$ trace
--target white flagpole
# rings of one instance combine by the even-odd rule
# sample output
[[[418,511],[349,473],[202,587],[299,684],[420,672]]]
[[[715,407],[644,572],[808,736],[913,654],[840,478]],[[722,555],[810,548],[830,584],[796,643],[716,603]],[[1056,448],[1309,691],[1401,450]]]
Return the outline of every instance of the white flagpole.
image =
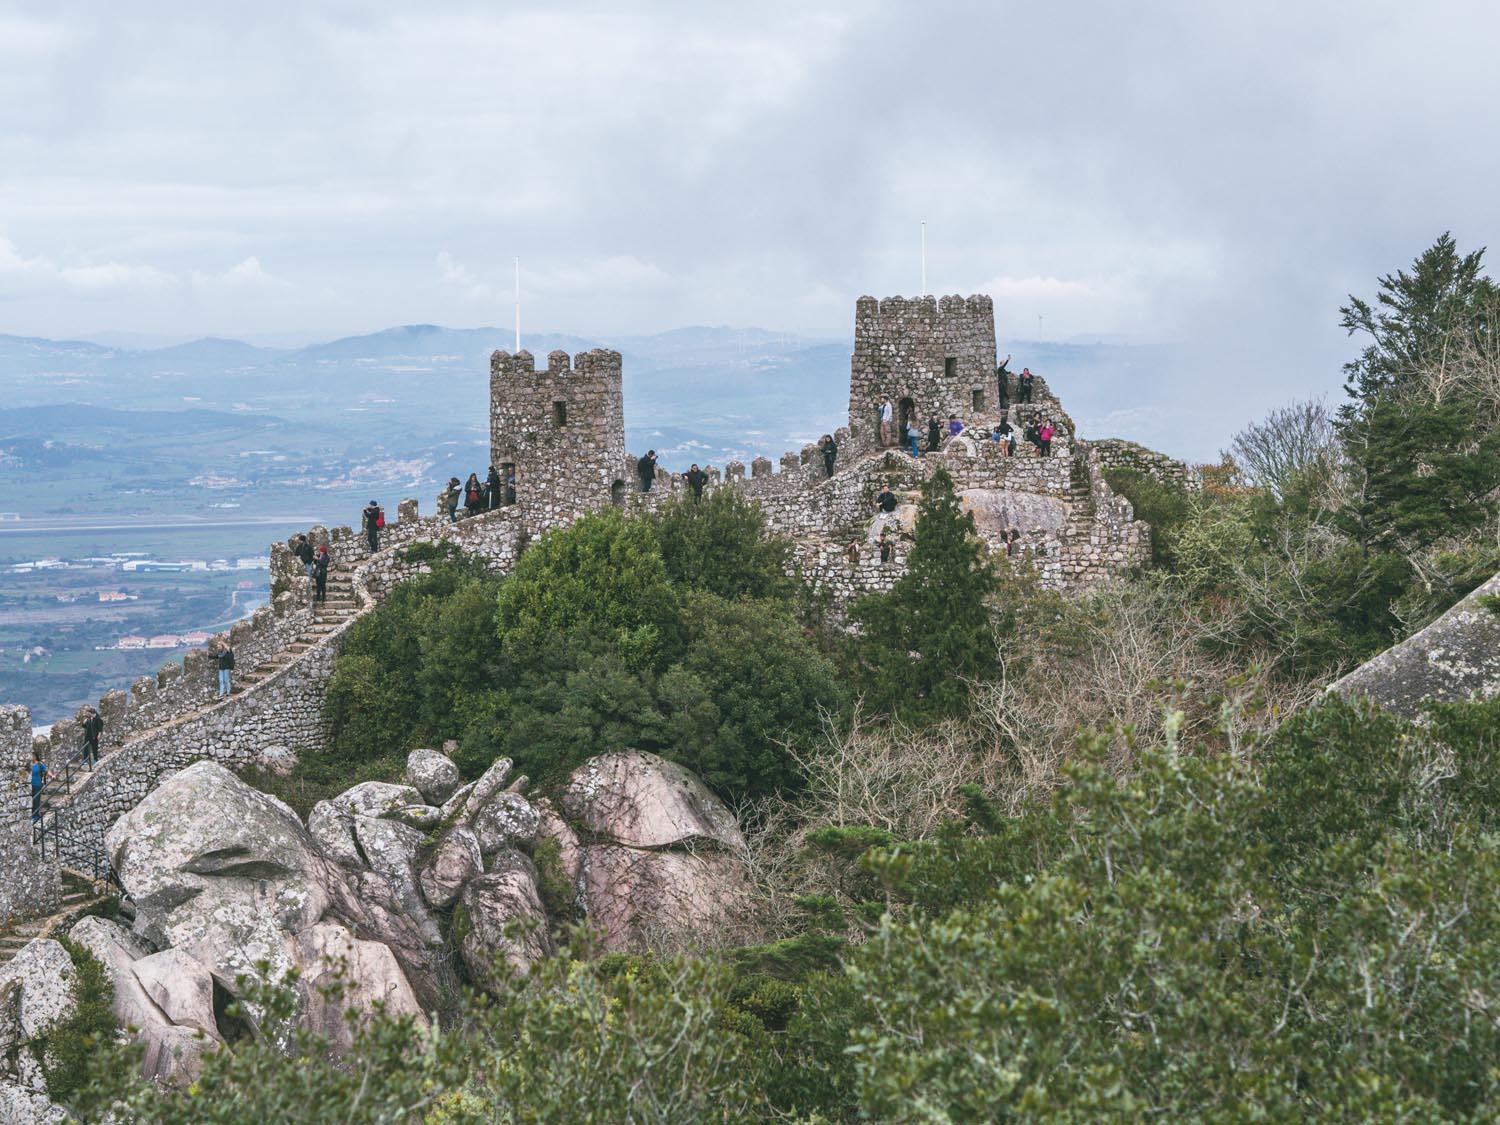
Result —
[[[515,350],[518,354],[521,349],[520,290],[519,285],[519,259],[518,255],[515,259]]]
[[[926,270],[925,243],[925,221],[921,221],[921,290],[920,295],[925,297],[927,293]]]

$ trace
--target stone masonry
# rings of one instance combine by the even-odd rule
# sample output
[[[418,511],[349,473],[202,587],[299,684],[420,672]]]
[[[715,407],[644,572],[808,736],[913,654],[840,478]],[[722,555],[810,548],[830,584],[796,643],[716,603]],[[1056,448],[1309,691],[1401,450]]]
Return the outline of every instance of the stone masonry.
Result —
[[[3,798],[8,815],[0,818],[0,927],[21,919],[46,915],[56,909],[62,894],[58,855],[50,849],[44,858],[33,848],[29,824],[29,767],[33,743],[30,711],[24,707],[0,706],[0,765],[4,774]]]
[[[1079,589],[1141,564],[1149,557],[1149,531],[1102,478],[1104,465],[1122,463],[1124,443],[1084,443],[1044,379],[1037,378],[1032,404],[1010,406],[1007,416],[1019,435],[1029,421],[1050,417],[1057,427],[1049,458],[1023,440],[1012,458],[987,432],[999,420],[994,385],[995,333],[989,297],[859,299],[850,388],[850,425],[838,429],[839,456],[831,478],[813,444],[779,459],[707,468],[711,488],[734,488],[761,506],[770,527],[793,540],[792,570],[838,608],[860,594],[889,589],[905,570],[919,488],[940,466],[950,472],[989,549],[1001,551],[1013,531],[1021,536],[1008,553],[1035,568],[1044,586]],[[336,654],[353,622],[398,584],[429,566],[401,548],[444,541],[507,572],[530,540],[612,504],[633,514],[648,511],[687,491],[681,475],[660,471],[653,492],[641,494],[624,440],[621,358],[615,351],[595,350],[571,358],[559,350],[539,372],[530,353],[495,352],[491,360],[491,450],[496,469],[516,472],[516,502],[451,523],[442,510],[423,518],[414,499],[401,500],[375,554],[350,527],[312,527],[311,542],[329,546],[331,568],[349,576],[357,601],[352,616],[330,632],[309,634],[311,585],[285,542],[270,549],[274,602],[228,632],[240,668],[270,662],[275,670],[228,700],[216,700],[211,653],[199,650],[99,702],[106,726],[99,768],[74,789],[67,805],[71,831],[64,839],[64,862],[85,869],[96,863],[105,830],[169,772],[205,758],[238,767],[323,742],[322,705]],[[958,414],[970,429],[920,457],[879,445],[872,404],[885,395],[921,416]],[[0,713],[0,751],[18,797],[21,759],[30,758],[30,714],[13,708]],[[52,759],[73,753],[79,740],[76,722],[63,719],[42,745]],[[878,519],[874,497],[887,487],[898,496],[897,512]],[[875,541],[884,526],[892,542],[892,557],[882,564]],[[1134,461],[1157,454],[1131,446]],[[1159,458],[1164,472],[1181,463]]]

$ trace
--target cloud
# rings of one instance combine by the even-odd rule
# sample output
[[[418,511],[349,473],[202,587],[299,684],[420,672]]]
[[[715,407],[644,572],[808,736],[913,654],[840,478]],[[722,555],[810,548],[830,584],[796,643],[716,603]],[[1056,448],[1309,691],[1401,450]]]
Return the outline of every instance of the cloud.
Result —
[[[443,251],[438,254],[436,259],[442,279],[445,283],[462,289],[467,297],[473,300],[488,301],[494,299],[494,293],[490,286],[477,280],[467,267],[455,259],[448,251]]]
[[[200,287],[217,285],[232,288],[291,288],[290,283],[265,271],[257,256],[249,256],[218,275],[193,274],[193,284]]]
[[[60,23],[13,17],[0,17],[0,56],[22,57],[51,55],[67,44],[72,37],[68,28]]]
[[[64,289],[84,294],[94,294],[114,290],[142,289],[157,290],[175,284],[177,280],[172,274],[152,266],[109,261],[89,264],[63,265],[44,257],[24,257],[16,243],[0,235],[0,284],[8,282],[21,292]]]

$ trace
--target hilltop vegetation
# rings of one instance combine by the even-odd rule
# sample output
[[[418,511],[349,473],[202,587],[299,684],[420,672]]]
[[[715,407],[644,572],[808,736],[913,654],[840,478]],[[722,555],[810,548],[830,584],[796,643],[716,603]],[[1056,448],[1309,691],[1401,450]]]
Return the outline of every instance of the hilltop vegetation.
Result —
[[[267,1036],[215,1055],[186,1095],[136,1087],[111,1051],[101,1051],[85,1107],[119,1097],[148,1121],[299,1120],[313,1104],[346,1121],[1222,1119],[1492,1119],[1500,1110],[1500,848],[1500,701],[1435,707],[1418,723],[1320,693],[1326,680],[1430,619],[1500,566],[1495,498],[1500,482],[1500,368],[1493,349],[1494,288],[1445,236],[1408,271],[1383,279],[1375,305],[1352,299],[1344,323],[1367,336],[1340,410],[1301,403],[1244,432],[1197,495],[1119,473],[1115,479],[1156,531],[1152,570],[1078,598],[1042,592],[1028,573],[984,556],[943,472],[925,486],[909,573],[891,593],[860,602],[847,631],[783,573],[784,552],[752,508],[726,493],[630,523],[609,512],[544,537],[503,581],[460,558],[443,558],[359,624],[340,658],[328,704],[335,735],[326,754],[305,756],[290,789],[394,771],[410,746],[454,738],[469,774],[508,754],[544,789],[587,755],[631,745],[686,763],[745,811],[751,907],[735,928],[673,955],[596,957],[586,930],[498,1001],[473,998],[429,1033],[397,1020],[378,1023],[338,1065],[315,1037],[293,1035],[290,1062]]]

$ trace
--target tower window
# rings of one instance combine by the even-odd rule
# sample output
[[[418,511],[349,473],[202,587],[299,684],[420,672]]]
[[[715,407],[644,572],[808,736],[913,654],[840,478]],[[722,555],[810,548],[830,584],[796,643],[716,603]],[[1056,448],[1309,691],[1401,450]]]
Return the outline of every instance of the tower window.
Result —
[[[558,400],[553,402],[552,407],[554,424],[556,428],[563,428],[567,423],[567,405],[565,401]]]
[[[956,378],[957,374],[957,357],[945,357],[944,364],[944,372],[945,378],[950,379]]]
[[[983,390],[975,388],[972,392],[972,409],[975,413],[982,412],[985,408],[985,396]]]

